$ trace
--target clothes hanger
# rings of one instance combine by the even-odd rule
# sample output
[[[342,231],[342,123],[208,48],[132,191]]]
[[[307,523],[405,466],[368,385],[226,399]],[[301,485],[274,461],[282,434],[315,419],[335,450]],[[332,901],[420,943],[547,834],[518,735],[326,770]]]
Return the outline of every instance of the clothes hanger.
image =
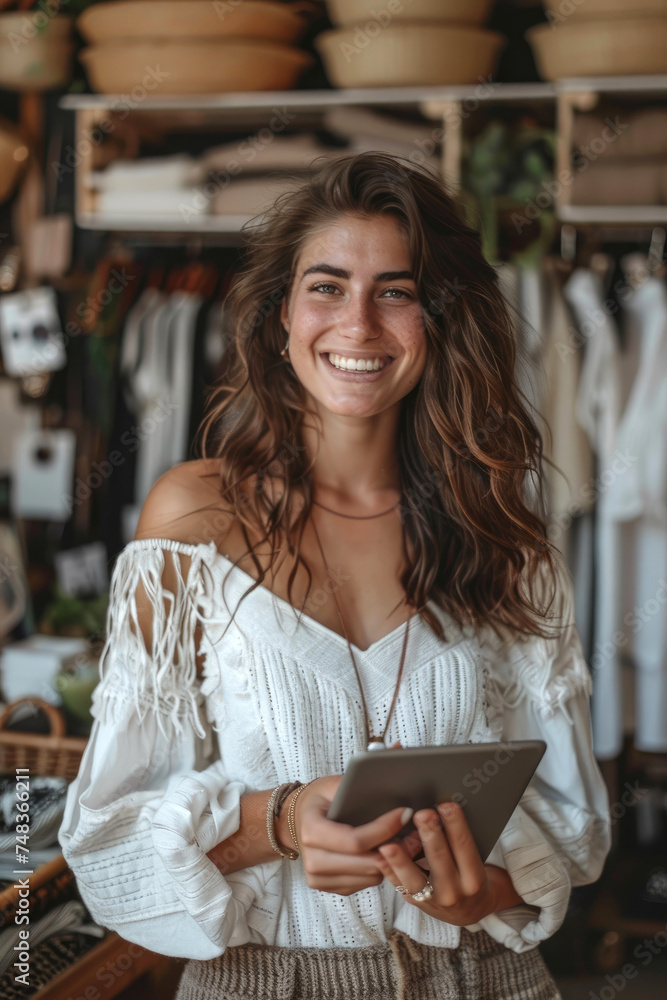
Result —
[[[667,234],[662,226],[655,226],[652,232],[648,251],[645,255],[642,251],[634,251],[621,257],[620,264],[628,284],[636,289],[652,276],[665,276],[664,251]]]

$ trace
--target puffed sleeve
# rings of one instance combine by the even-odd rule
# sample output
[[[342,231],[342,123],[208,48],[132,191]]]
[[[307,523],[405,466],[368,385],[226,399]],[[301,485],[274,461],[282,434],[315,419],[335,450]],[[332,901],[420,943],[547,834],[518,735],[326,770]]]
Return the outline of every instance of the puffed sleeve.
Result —
[[[554,597],[547,628],[561,623],[560,637],[515,639],[507,646],[489,639],[485,649],[488,672],[488,705],[495,739],[543,739],[548,746],[532,780],[487,862],[505,868],[525,905],[489,915],[469,929],[483,928],[492,936],[517,953],[530,949],[556,932],[565,918],[571,887],[598,880],[610,847],[610,822],[607,790],[593,754],[589,700],[593,688],[574,618],[573,580],[561,557],[556,558],[555,593],[543,570],[534,592],[547,585]]]
[[[195,634],[198,618],[198,599],[206,583],[205,547],[152,539],[131,541],[119,555],[112,576],[105,643],[100,662],[100,680],[93,694],[93,724],[76,779],[70,785],[58,838],[65,858],[75,876],[79,890],[94,919],[127,939],[164,955],[205,960],[221,954],[227,946],[256,940],[257,934],[247,925],[246,914],[255,897],[263,894],[270,864],[223,875],[206,853],[239,828],[243,783],[224,774],[205,713],[196,664]]]

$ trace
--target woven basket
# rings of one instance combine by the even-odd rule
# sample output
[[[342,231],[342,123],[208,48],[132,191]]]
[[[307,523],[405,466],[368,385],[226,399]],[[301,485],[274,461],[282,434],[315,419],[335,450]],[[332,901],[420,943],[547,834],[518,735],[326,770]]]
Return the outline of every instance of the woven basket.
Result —
[[[87,43],[96,44],[126,39],[135,41],[160,37],[191,38],[215,38],[230,37],[261,38],[285,44],[295,43],[303,33],[308,23],[307,17],[317,9],[315,4],[306,2],[279,3],[254,0],[250,3],[230,4],[227,10],[218,10],[210,0],[116,0],[86,8],[77,20],[77,27]]]
[[[667,18],[651,16],[616,17],[603,21],[599,19],[576,20],[572,23],[559,24],[555,30],[548,24],[541,24],[528,29],[526,36],[533,50],[540,75],[547,80],[555,80],[566,77],[586,77],[591,76],[661,74],[667,72]]]
[[[420,86],[469,84],[490,76],[494,70],[501,50],[507,40],[498,33],[457,24],[431,24],[411,22],[387,26],[372,33],[360,28],[333,29],[320,33],[313,42],[322,58],[328,78],[335,87]]]
[[[667,15],[667,0],[585,0],[578,4],[566,3],[562,0],[544,0],[544,6],[556,19],[560,17],[561,21],[556,20],[556,25],[575,15],[577,20],[623,16]]]
[[[327,10],[332,23],[339,27],[345,27],[359,25],[363,28],[364,22],[376,19],[383,27],[394,21],[456,22],[463,24],[479,25],[487,20],[493,0],[410,0],[406,3],[400,4],[396,10],[390,10],[386,4],[375,0],[328,0]]]
[[[37,697],[26,697],[10,703],[0,717],[0,775],[13,774],[16,768],[27,768],[29,775],[49,775],[62,777],[71,782],[77,775],[81,759],[87,742],[87,738],[67,736],[65,717],[58,708]],[[31,703],[44,713],[49,720],[50,730],[48,734],[20,732],[6,728],[17,708],[26,703]]]
[[[135,42],[119,41],[83,48],[78,55],[85,67],[92,88],[100,93],[123,94],[136,88],[148,95],[195,94],[244,91],[285,90],[294,88],[302,71],[314,63],[313,56],[300,49],[259,39],[224,38],[210,41],[205,39],[187,40],[147,39]],[[151,67],[157,67],[164,72],[165,79],[154,80],[151,75]]]
[[[65,14],[45,18],[46,25],[37,30],[26,13],[20,11],[0,13],[0,88],[22,91],[41,91],[65,85],[71,78],[74,47],[72,36],[73,18]],[[44,12],[38,11],[40,17],[45,17]]]

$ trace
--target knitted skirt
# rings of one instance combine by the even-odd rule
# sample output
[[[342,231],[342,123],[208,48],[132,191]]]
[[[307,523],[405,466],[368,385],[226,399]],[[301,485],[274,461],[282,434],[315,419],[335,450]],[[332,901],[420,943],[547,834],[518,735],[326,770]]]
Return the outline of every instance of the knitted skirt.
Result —
[[[384,945],[356,948],[322,948],[304,947],[290,948],[249,944],[227,948],[223,955],[210,960],[187,960],[174,1000],[352,1000],[503,1000],[563,1000],[537,948],[517,955],[482,931],[472,933],[462,927],[460,945],[454,949],[422,945],[395,928]]]

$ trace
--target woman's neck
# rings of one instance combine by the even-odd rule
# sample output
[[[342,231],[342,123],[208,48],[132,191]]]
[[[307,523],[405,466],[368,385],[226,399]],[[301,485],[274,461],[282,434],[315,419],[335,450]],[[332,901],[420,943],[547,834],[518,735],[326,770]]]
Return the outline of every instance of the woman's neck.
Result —
[[[400,484],[399,465],[396,445],[398,412],[390,410],[372,417],[358,418],[326,412],[317,428],[308,423],[303,430],[304,444],[310,457],[314,456],[311,475],[315,496],[323,500],[357,503],[361,506],[381,506],[396,500]]]

